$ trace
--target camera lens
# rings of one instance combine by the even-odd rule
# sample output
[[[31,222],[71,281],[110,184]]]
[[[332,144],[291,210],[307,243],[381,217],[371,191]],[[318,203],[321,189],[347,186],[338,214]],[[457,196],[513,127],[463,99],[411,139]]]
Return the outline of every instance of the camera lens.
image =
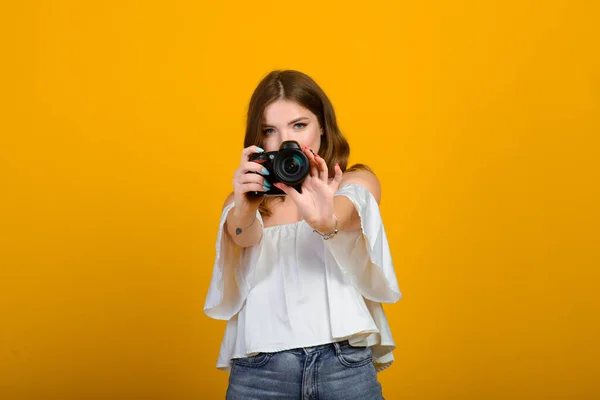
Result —
[[[292,175],[296,174],[300,170],[303,160],[297,155],[293,155],[292,157],[288,158],[283,161],[283,167],[286,173],[287,174]]]
[[[308,174],[309,168],[308,159],[302,151],[297,150],[280,152],[274,164],[274,170],[280,180],[289,185],[297,184],[302,182]]]

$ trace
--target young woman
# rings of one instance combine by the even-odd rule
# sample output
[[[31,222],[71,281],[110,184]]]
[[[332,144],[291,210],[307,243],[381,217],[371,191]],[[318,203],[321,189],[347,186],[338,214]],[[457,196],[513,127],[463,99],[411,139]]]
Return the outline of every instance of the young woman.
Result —
[[[207,316],[228,321],[216,367],[230,372],[227,399],[382,399],[382,390],[376,373],[392,364],[395,345],[381,303],[394,303],[401,297],[379,208],[381,193],[379,180],[366,166],[359,165],[346,169],[349,146],[339,129],[331,102],[314,80],[299,71],[272,71],[259,84],[252,95],[248,111],[244,150],[233,180],[233,190],[224,203],[217,240],[217,251],[213,274],[204,309]],[[264,165],[254,160],[255,155],[279,151],[282,142],[296,141],[305,157],[296,157],[297,164],[307,160],[309,172],[299,189],[279,182]],[[280,196],[256,195],[278,191]]]

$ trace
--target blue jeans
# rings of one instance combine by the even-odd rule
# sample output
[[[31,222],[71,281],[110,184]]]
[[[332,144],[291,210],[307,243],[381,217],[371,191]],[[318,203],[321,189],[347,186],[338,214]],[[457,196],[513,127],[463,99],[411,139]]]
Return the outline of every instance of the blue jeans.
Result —
[[[271,353],[260,353],[254,356],[233,359],[226,399],[231,400],[295,399],[302,400],[322,399],[331,400],[350,400],[354,399],[369,400],[383,400],[381,384],[377,381],[377,374],[372,361],[372,355],[370,347],[354,347],[345,341],[310,347],[294,349]]]

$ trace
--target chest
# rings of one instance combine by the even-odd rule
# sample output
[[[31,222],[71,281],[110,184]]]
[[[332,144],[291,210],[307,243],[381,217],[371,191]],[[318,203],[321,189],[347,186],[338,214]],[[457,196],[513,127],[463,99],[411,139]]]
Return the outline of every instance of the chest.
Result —
[[[278,225],[291,224],[298,222],[302,219],[294,202],[288,199],[284,200],[280,198],[279,199],[275,199],[268,204],[268,206],[272,214],[268,216],[263,216],[264,227],[270,227]]]

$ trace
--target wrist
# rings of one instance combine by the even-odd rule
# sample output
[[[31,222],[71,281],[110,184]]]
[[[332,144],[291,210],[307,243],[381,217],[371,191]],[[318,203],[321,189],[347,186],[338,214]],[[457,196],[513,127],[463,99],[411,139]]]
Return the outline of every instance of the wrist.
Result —
[[[336,228],[338,223],[337,218],[334,213],[329,218],[319,224],[318,223],[314,229],[319,232],[325,234],[333,232]]]
[[[245,226],[253,222],[256,217],[256,209],[253,210],[251,207],[237,206],[237,205],[233,208],[232,213],[233,221],[239,226]]]
[[[334,222],[333,223],[333,227],[331,228],[327,226],[322,227],[323,231],[316,229],[312,230],[321,236],[324,240],[328,240],[332,238],[339,233],[339,228],[338,230],[339,222],[337,218],[334,213],[332,216]]]

